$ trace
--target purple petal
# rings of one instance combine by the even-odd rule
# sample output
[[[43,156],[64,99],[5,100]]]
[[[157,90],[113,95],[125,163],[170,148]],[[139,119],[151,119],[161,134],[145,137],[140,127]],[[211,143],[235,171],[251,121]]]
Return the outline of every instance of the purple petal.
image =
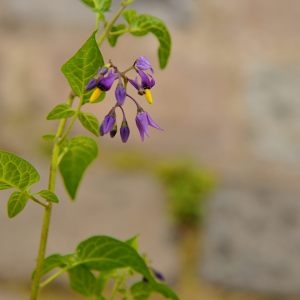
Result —
[[[98,82],[98,80],[94,78],[92,78],[88,83],[85,88],[86,91],[89,91],[93,89],[97,86]]]
[[[153,69],[150,62],[146,57],[142,56],[140,56],[135,62],[135,67],[139,70],[151,70],[152,74],[153,73]]]
[[[106,76],[101,78],[98,82],[98,84],[97,86],[103,91],[108,91],[111,87],[114,82],[118,77],[118,74],[113,72],[113,70],[111,70]]]
[[[126,90],[122,83],[121,84],[119,83],[116,88],[115,92],[115,96],[118,104],[121,105],[123,105],[124,102],[126,97]]]
[[[132,86],[138,90],[140,89],[140,84],[139,86],[138,80],[136,77],[135,80],[133,80],[129,78],[128,77],[128,81],[132,84]]]
[[[105,133],[106,134],[111,131],[114,127],[116,120],[115,113],[111,113],[111,114],[106,115],[103,122],[102,123],[100,127],[100,134],[102,137]]]
[[[138,70],[138,73],[141,79],[141,86],[145,89],[150,89],[155,85],[155,81],[151,75],[147,74],[144,72],[140,70],[139,72]]]
[[[103,76],[108,72],[109,68],[107,66],[103,66],[103,67],[99,69],[98,74],[98,76]]]
[[[145,134],[148,135],[148,122],[147,113],[143,111],[141,112],[139,112],[136,116],[136,124],[140,134],[142,141],[144,141]]]
[[[147,117],[148,125],[160,130],[163,130],[150,116],[147,112]]]

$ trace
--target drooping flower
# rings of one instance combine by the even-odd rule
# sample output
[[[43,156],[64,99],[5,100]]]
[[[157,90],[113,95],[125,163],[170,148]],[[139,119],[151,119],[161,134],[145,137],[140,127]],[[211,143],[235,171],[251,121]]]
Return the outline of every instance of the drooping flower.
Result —
[[[150,62],[146,57],[142,56],[141,56],[135,61],[134,66],[137,70],[140,70],[145,71],[149,70],[153,73],[154,72],[152,66]]]
[[[100,127],[99,131],[101,136],[102,136],[113,130],[116,123],[116,118],[115,109],[113,108],[105,117]]]
[[[126,97],[126,89],[122,82],[120,81],[117,86],[115,90],[115,97],[117,102],[120,106],[123,105]]]
[[[141,79],[141,85],[143,89],[150,89],[155,85],[155,81],[153,77],[151,75],[147,74],[144,72],[140,70],[138,73]]]
[[[147,74],[141,70],[139,70],[138,73],[139,76],[134,79],[136,80],[128,79],[131,84],[137,89],[139,95],[144,95],[146,99],[149,104],[152,104],[153,100],[152,99],[152,94],[150,90],[155,84],[155,81],[153,77],[149,74]]]
[[[97,87],[103,91],[109,91],[112,86],[112,85],[114,82],[119,76],[114,70],[110,69],[106,76],[103,77],[99,79],[99,81],[97,85]]]
[[[145,135],[149,136],[148,131],[149,126],[153,127],[157,129],[162,130],[162,128],[152,119],[148,113],[142,110],[138,110],[138,112],[135,119],[137,127],[139,131],[142,141],[144,141],[144,139]]]
[[[92,78],[88,83],[86,86],[86,91],[94,90],[90,97],[90,102],[95,102],[99,97],[103,91],[109,91],[112,86],[115,80],[119,77],[119,76],[118,72],[117,74],[114,69],[109,69],[109,67],[105,66],[99,70],[96,78]]]

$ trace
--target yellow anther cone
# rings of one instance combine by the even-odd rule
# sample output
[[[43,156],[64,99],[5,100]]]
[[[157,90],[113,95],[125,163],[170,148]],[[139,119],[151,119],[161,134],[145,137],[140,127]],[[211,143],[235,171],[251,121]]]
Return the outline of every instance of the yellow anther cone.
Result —
[[[152,104],[153,101],[152,96],[150,89],[145,89],[145,97],[148,103],[151,104]]]
[[[98,99],[102,91],[100,91],[102,90],[96,87],[90,97],[90,98],[89,102],[93,103],[94,102]]]

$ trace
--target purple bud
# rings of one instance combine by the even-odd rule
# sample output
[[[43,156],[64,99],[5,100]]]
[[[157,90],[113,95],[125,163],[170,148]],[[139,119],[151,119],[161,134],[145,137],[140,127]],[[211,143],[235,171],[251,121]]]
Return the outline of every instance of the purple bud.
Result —
[[[153,272],[156,278],[161,281],[165,281],[165,279],[164,275],[160,272],[154,269],[152,269]]]
[[[117,102],[119,105],[123,105],[124,102],[126,97],[126,90],[123,84],[120,81],[117,86],[115,91],[115,95]]]
[[[108,91],[111,87],[114,82],[118,77],[118,74],[116,73],[112,70],[110,70],[106,76],[99,79],[97,86],[99,88],[103,91]]]
[[[102,136],[106,134],[111,131],[114,127],[116,120],[116,116],[114,111],[112,111],[112,112],[105,116],[104,120],[101,125],[99,131],[100,131],[100,135]]]
[[[149,61],[146,57],[142,56],[141,56],[135,61],[134,65],[137,70],[142,70],[144,71],[151,70],[152,74],[153,73],[153,69],[150,62]]]
[[[120,128],[120,135],[123,143],[126,143],[128,139],[130,134],[130,130],[128,124],[126,120],[123,120],[123,121]]]

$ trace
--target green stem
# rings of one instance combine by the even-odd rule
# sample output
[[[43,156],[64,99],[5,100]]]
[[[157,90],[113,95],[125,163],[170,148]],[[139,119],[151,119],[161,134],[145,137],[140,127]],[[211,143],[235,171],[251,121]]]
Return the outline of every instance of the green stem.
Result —
[[[44,281],[42,283],[41,281],[40,287],[42,288],[44,287],[53,281],[57,278],[62,274],[66,272],[66,269],[60,269],[59,271],[55,273]]]
[[[46,208],[47,206],[48,208],[48,203],[46,203],[46,204],[42,202],[33,196],[31,194],[30,199],[31,200],[40,205]]]
[[[47,201],[47,206],[45,206],[44,211],[43,220],[40,237],[40,241],[38,253],[36,261],[36,266],[35,271],[33,277],[31,289],[31,295],[30,300],[37,300],[40,289],[40,279],[41,281],[43,263],[45,256],[49,230],[52,210],[52,203],[49,201]],[[59,146],[61,137],[63,134],[66,124],[67,119],[62,119],[59,124],[56,135],[56,137],[52,152],[52,156],[50,166],[48,185],[48,190],[54,192],[55,192],[56,178],[58,163],[60,148]],[[71,93],[67,100],[67,104],[72,104],[75,97]]]
[[[121,6],[112,18],[106,25],[102,33],[98,39],[98,45],[100,46],[110,33],[112,27],[117,20],[121,15],[128,5],[132,4],[131,3],[130,1],[123,1],[121,4]]]
[[[68,126],[65,130],[63,136],[61,137],[61,141],[63,141],[68,135],[73,127],[74,124],[76,120],[77,119],[80,112],[80,110],[83,104],[83,97],[81,97],[78,105],[76,109],[75,113],[70,122]]]

